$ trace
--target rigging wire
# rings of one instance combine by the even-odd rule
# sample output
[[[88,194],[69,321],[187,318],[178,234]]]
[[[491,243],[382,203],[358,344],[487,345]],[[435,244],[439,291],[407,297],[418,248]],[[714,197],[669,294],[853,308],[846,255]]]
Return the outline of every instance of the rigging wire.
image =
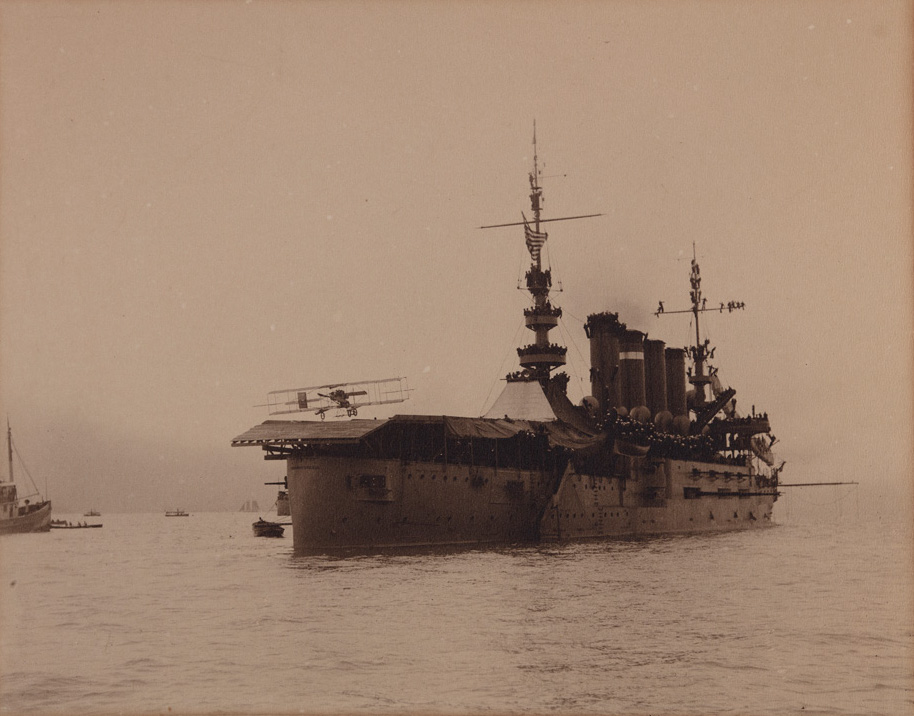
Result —
[[[19,463],[24,470],[30,481],[35,492],[29,495],[23,497],[30,497],[34,495],[40,495],[39,489],[21,455],[14,441],[10,440],[14,452],[19,461]]]
[[[583,326],[586,322],[570,312],[564,307],[562,307],[563,312],[563,316],[566,315],[570,316]]]
[[[846,500],[853,494],[855,498],[855,504],[856,518],[859,519],[859,485],[852,485],[841,491],[837,485],[833,488],[836,493],[840,493],[833,500],[819,501],[814,499],[804,498],[800,493],[790,492],[790,499],[785,501],[786,519],[789,520],[791,516],[791,502],[795,502],[794,508],[812,507],[819,508],[834,507],[839,520],[842,515],[841,509]]]
[[[818,507],[825,507],[834,506],[845,501],[849,497],[853,494],[857,493],[859,486],[855,485],[845,486],[846,489],[840,490],[838,486],[834,486],[835,492],[841,492],[838,496],[831,500],[827,500],[823,502],[812,499],[801,497],[798,493],[796,496],[797,501],[807,505]],[[792,498],[795,493],[791,493]]]
[[[511,349],[516,347],[518,335],[519,335],[520,331],[525,325],[524,321],[520,321],[509,346],[508,350],[502,360],[499,367],[499,373],[500,373],[511,352]],[[492,383],[482,406],[479,411],[480,415],[483,413],[491,395],[492,391],[497,383],[500,382],[501,378],[496,378]]]
[[[564,321],[560,319],[558,325],[560,331],[566,343],[570,343],[574,348],[578,355],[582,364],[586,365],[587,361],[579,347],[575,341],[571,332],[565,325]],[[586,397],[590,394],[589,387],[575,365],[566,364],[566,368],[570,368],[579,382],[582,391],[582,395]]]

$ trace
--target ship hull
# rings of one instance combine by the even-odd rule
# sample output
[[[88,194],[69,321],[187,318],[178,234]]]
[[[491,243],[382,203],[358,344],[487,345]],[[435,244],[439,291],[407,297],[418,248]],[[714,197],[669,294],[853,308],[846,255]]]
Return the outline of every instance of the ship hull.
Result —
[[[770,525],[776,489],[761,486],[748,467],[723,467],[719,464],[680,460],[629,459],[621,475],[578,474],[570,463],[558,479],[547,471],[508,469],[428,462],[404,463],[400,460],[320,456],[304,457],[288,458],[288,485],[295,552],[347,548],[540,542],[598,537],[618,537],[746,529]]]
[[[289,494],[294,546],[297,551],[322,548],[416,546],[500,542],[524,542],[536,540],[540,501],[533,497],[539,475],[532,471],[501,470],[435,463],[412,463],[406,466],[397,460],[368,460],[344,458],[318,457],[289,460]]]
[[[39,507],[25,514],[6,518],[0,520],[0,534],[6,534],[40,532],[46,532],[50,531],[51,514],[51,503],[48,501]]]
[[[568,473],[545,511],[540,529],[541,540],[548,541],[610,536],[627,537],[752,529],[771,525],[773,505],[777,495],[774,487],[762,487],[749,468],[723,467],[716,463],[680,460],[666,460],[653,466],[649,462],[635,463],[626,478]]]

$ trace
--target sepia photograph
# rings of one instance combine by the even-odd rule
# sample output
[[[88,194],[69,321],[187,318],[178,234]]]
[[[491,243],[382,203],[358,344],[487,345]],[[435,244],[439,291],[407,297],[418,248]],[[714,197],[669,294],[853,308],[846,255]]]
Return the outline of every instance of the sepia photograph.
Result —
[[[0,0],[0,414],[5,432],[0,480],[0,714],[255,714],[900,716],[914,712],[914,243],[912,224],[914,1],[415,0]]]

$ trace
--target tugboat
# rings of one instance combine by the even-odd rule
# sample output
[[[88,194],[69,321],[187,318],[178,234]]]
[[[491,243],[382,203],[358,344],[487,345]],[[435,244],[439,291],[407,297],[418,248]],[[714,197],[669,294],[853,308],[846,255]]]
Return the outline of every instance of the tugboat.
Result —
[[[8,448],[9,482],[0,482],[0,534],[39,532],[46,532],[50,530],[51,514],[51,502],[40,497],[37,502],[33,502],[29,499],[20,500],[14,480],[13,465],[13,447],[10,427],[8,422],[7,438]],[[37,486],[34,493],[37,495]]]
[[[567,396],[568,375],[554,371],[566,364],[566,348],[551,341],[548,333],[558,325],[563,310],[551,301],[552,273],[543,260],[546,222],[595,216],[541,218],[543,200],[534,131],[533,171],[529,174],[532,219],[480,228],[522,227],[531,262],[524,279],[533,304],[524,311],[524,323],[534,336],[532,342],[518,349],[519,369],[507,375],[504,390],[484,417],[403,415],[377,420],[304,421],[268,420],[233,439],[232,446],[260,446],[267,460],[285,460],[295,552],[390,546],[535,542],[585,538],[750,529],[771,524],[782,464],[775,467],[768,414],[738,415],[732,389],[724,387],[710,362],[715,351],[699,331],[698,318],[710,309],[701,294],[699,265],[692,257],[690,308],[666,313],[691,313],[696,323],[695,345],[671,348],[620,321],[619,314],[606,311],[589,315],[584,329],[590,344],[590,393],[576,406]],[[283,398],[284,413],[312,408],[314,396],[301,392]]]

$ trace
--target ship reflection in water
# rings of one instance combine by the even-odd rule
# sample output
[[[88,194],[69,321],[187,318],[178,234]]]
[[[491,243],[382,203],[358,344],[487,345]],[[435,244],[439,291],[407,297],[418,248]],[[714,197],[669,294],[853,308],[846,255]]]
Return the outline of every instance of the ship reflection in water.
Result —
[[[533,303],[523,313],[534,339],[517,350],[520,368],[507,376],[504,390],[484,417],[400,415],[384,420],[324,421],[325,413],[335,405],[356,416],[357,398],[371,390],[326,385],[334,392],[301,390],[272,414],[312,410],[322,419],[305,421],[269,420],[232,440],[234,446],[261,446],[268,459],[285,459],[294,544],[297,552],[355,547],[536,542],[606,536],[630,536],[746,529],[770,524],[780,471],[770,450],[773,443],[767,414],[738,415],[734,389],[724,387],[711,361],[715,350],[699,331],[701,313],[719,310],[702,297],[700,269],[694,255],[690,266],[691,307],[681,311],[658,309],[657,315],[691,314],[695,327],[695,344],[686,348],[668,347],[621,322],[617,313],[601,312],[590,315],[584,328],[590,343],[590,394],[577,406],[567,396],[568,375],[556,370],[565,364],[566,348],[549,340],[563,313],[551,300],[552,270],[543,263],[544,223],[592,216],[541,218],[542,191],[534,138],[534,165],[530,177],[531,220],[482,228],[522,227],[531,262],[525,281]],[[728,313],[743,307],[741,302],[729,301]],[[335,400],[313,410],[317,399]]]

